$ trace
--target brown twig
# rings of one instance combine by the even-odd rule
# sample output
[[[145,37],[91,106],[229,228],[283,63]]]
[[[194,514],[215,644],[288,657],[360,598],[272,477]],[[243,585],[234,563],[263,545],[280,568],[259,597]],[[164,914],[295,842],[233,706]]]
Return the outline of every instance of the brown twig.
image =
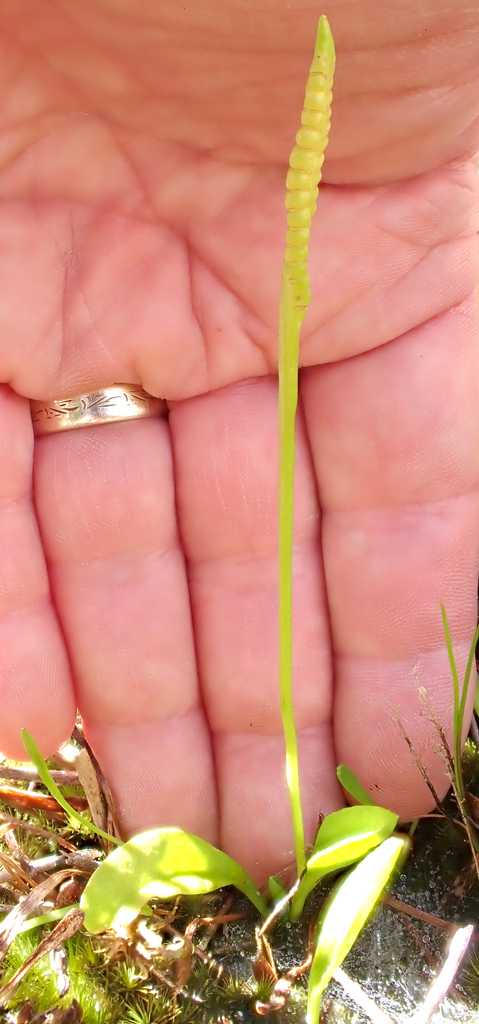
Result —
[[[406,732],[401,720],[397,713],[394,719],[409,749],[413,759],[431,794],[438,809],[441,813],[445,814],[444,809],[433,785],[410,738]]]
[[[13,767],[4,764],[0,766],[0,779],[6,779],[10,781],[22,781],[41,784],[41,778],[35,769],[26,767],[21,768]],[[79,780],[77,772],[71,771],[52,770],[50,773],[52,777],[57,785],[65,785],[78,784]]]
[[[11,883],[18,889],[24,892],[29,892],[34,883],[27,873],[23,871],[21,867],[11,858],[0,851],[0,863],[5,869],[10,878]]]
[[[0,800],[8,805],[25,812],[37,811],[55,820],[65,820],[66,812],[53,797],[40,791],[32,792],[8,786],[0,786]],[[70,796],[69,801],[74,810],[81,811],[88,808],[88,803],[85,797]]]
[[[46,876],[44,871],[26,856],[15,835],[13,828],[9,828],[4,835],[4,840],[10,852],[26,875],[34,882],[40,882],[44,880]]]
[[[393,896],[388,895],[382,897],[382,902],[386,905],[410,917],[417,919],[434,926],[453,935],[457,930],[457,925],[446,921],[436,916],[404,903]]]
[[[467,799],[467,795],[460,791],[463,786],[461,768],[459,764],[457,777],[455,759],[451,751],[444,728],[438,721],[434,708],[428,699],[426,691],[421,686],[420,691],[421,699],[427,708],[431,722],[436,729],[440,742],[439,752],[445,763],[448,777],[456,800],[462,823],[465,829],[476,871],[477,878],[479,883],[479,847],[477,841],[471,829],[471,821]],[[473,828],[476,829],[476,824],[472,822]]]
[[[33,832],[37,835],[50,839],[67,850],[73,853],[77,853],[77,848],[71,843],[58,834],[42,828],[31,823],[7,814],[4,812],[0,811],[0,821],[11,824],[12,827]]]
[[[65,869],[57,872],[39,884],[16,906],[10,912],[0,925],[0,960],[2,960],[21,926],[44,899],[48,895],[67,878],[76,872],[72,869]]]
[[[108,831],[121,838],[121,828],[118,819],[113,799],[109,785],[104,775],[101,767],[93,751],[84,735],[82,728],[78,722],[73,731],[72,737],[82,749],[86,750],[94,769],[107,806],[110,820],[108,823]]]

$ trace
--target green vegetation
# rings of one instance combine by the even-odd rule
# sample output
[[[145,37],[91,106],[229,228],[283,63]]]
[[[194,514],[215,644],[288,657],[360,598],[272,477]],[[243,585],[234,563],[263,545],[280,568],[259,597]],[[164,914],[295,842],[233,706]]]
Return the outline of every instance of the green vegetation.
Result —
[[[323,991],[353,944],[411,845],[407,836],[394,834],[398,816],[376,805],[347,766],[338,767],[338,780],[359,804],[330,814],[321,822],[312,851],[305,848],[292,687],[292,575],[295,424],[298,388],[299,331],[310,299],[307,265],[308,243],[329,129],[335,49],[326,17],[320,19],[301,121],[286,180],[287,235],[281,287],[279,345],[279,543],[280,697],[286,753],[286,777],[290,798],[297,864],[297,880],[288,893],[279,879],[270,878],[268,900],[238,863],[200,838],[172,827],[150,830],[122,843],[72,808],[53,779],[30,734],[22,732],[23,743],[44,785],[84,836],[87,830],[118,846],[91,873],[80,899],[86,930],[58,942],[68,950],[69,1006],[77,999],[87,1024],[152,1024],[174,1020],[203,1020],[194,998],[179,1011],[176,999],[190,976],[194,931],[215,919],[195,912],[180,934],[173,927],[177,910],[163,911],[154,902],[175,897],[200,897],[224,886],[235,886],[266,920],[256,934],[257,951],[253,961],[256,983],[254,990],[238,980],[236,995],[250,1002],[254,995],[258,1014],[283,1008],[295,982],[311,961],[307,1003],[307,1024],[318,1024]],[[311,957],[279,978],[266,935],[279,920],[296,921],[303,913],[306,899],[325,878],[351,868],[340,880],[320,911]],[[478,631],[469,658],[464,683],[460,688],[446,615],[442,610],[454,684],[454,746],[452,769],[457,799],[468,836],[466,792],[461,765],[461,751],[464,717]],[[46,955],[34,963],[27,978],[22,981],[8,1004],[13,1009],[30,999],[39,1014],[61,1001],[57,975]],[[4,984],[37,948],[43,934],[37,926],[67,919],[74,904],[32,916],[16,928],[16,936],[6,954]],[[112,952],[112,965],[100,955],[100,932]],[[203,984],[206,992],[211,983],[206,956],[203,965]],[[234,978],[225,979],[223,995],[234,988]]]
[[[286,748],[286,775],[291,804],[298,875],[305,869],[304,833],[299,780],[297,740],[294,722],[292,687],[292,566],[295,444],[295,420],[297,407],[299,338],[301,325],[310,300],[310,292],[307,259],[310,228],[315,210],[322,165],[330,127],[330,110],[335,59],[334,44],[327,20],[323,15],[319,21],[314,54],[306,89],[304,106],[286,180],[287,233],[281,285],[279,327],[279,510],[279,676],[282,717]]]
[[[364,858],[341,882],[332,897],[319,929],[311,969],[308,994],[307,1024],[316,1024],[319,1020],[321,995],[336,969],[343,961],[401,860],[405,857],[408,847],[408,842],[405,837],[394,836],[389,838]]]
[[[267,906],[250,877],[234,860],[202,839],[178,829],[164,828],[149,831],[134,837],[109,855],[89,879],[80,904],[85,913],[85,927],[93,933],[112,928],[118,929],[131,923],[139,914],[147,900],[153,897],[164,898],[181,894],[194,895],[205,893],[229,885],[234,885],[248,897],[261,914],[267,913]]]

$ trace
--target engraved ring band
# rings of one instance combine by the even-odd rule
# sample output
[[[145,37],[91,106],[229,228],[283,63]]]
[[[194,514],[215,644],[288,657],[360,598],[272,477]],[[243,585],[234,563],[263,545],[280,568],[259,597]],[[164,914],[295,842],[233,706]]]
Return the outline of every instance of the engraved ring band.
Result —
[[[166,416],[167,412],[166,402],[149,394],[140,387],[132,384],[116,383],[90,393],[68,398],[48,401],[32,400],[30,406],[33,426],[35,436],[61,432],[100,424],[146,418]]]

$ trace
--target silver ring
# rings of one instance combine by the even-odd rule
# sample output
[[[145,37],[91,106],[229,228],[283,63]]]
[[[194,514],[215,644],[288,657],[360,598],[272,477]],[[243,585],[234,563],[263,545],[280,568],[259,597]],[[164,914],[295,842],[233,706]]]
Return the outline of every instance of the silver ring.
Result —
[[[132,384],[116,383],[91,393],[66,399],[59,399],[46,402],[32,399],[30,406],[35,437],[36,436],[107,423],[125,421],[134,419],[165,416],[167,412],[166,402],[147,393],[143,388]]]

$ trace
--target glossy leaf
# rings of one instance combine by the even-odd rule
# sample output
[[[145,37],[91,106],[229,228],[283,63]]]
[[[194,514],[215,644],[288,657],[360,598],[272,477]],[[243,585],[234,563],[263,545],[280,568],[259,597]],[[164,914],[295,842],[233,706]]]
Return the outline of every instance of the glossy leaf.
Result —
[[[367,806],[375,806],[375,803],[359,781],[353,771],[344,765],[337,766],[337,776],[342,786],[350,796],[360,804]]]
[[[329,902],[321,923],[310,972],[306,1022],[310,1024],[318,1024],[322,993],[337,967],[342,963],[374,908],[383,891],[390,881],[398,865],[410,848],[410,842],[406,836],[391,836],[362,860],[341,882]]]
[[[300,916],[306,898],[316,884],[329,873],[340,871],[354,863],[377,846],[392,833],[398,822],[398,816],[387,809],[375,806],[352,806],[332,813],[325,818],[318,832],[312,854],[308,860],[305,874],[293,899],[290,916],[293,920]]]
[[[182,894],[202,894],[227,885],[234,885],[248,896],[262,915],[267,913],[266,903],[249,876],[235,861],[199,837],[175,828],[161,828],[138,834],[111,853],[92,875],[85,888],[80,905],[85,913],[85,926],[91,932],[95,933],[111,927],[117,929],[128,924],[139,914],[143,906],[152,896],[167,897]]]

